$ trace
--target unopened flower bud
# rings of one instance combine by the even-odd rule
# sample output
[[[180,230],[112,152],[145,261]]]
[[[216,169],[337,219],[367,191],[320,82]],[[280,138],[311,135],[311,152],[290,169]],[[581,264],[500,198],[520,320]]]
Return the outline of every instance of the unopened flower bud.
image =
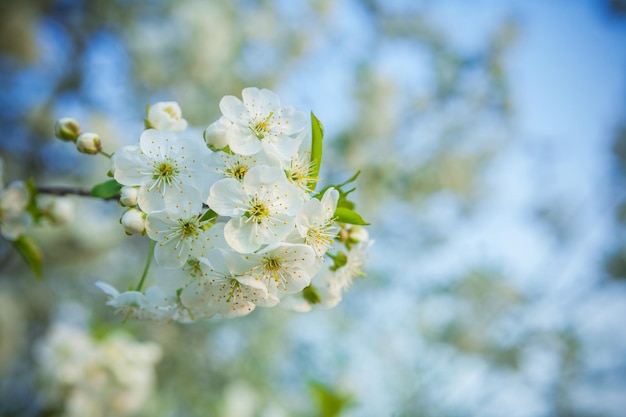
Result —
[[[48,216],[53,223],[59,225],[68,223],[72,218],[74,214],[74,204],[70,199],[66,198],[55,198],[49,205],[47,209]]]
[[[129,234],[142,234],[145,230],[145,226],[146,222],[143,213],[137,209],[131,208],[123,214],[121,219],[121,223],[124,228],[125,232]]]
[[[61,118],[56,121],[55,126],[55,136],[60,139],[66,141],[70,141],[75,142],[80,134],[80,127],[79,122],[72,118]]]
[[[228,145],[226,137],[227,128],[233,123],[222,117],[207,127],[203,133],[205,141],[209,147],[211,149],[215,151],[222,149]]]
[[[353,227],[349,232],[350,239],[357,242],[361,242],[369,240],[369,234],[365,228],[361,227]]]
[[[168,130],[176,132],[182,131],[187,128],[187,121],[183,118],[181,109],[178,103],[174,101],[170,101],[166,102],[158,102],[147,108],[147,126],[160,130]]]
[[[137,205],[137,200],[139,189],[138,187],[129,186],[125,186],[121,188],[120,195],[120,202],[122,206],[129,207],[133,207]]]
[[[101,141],[99,137],[96,133],[87,132],[81,134],[78,138],[76,142],[76,146],[79,152],[89,154],[98,154],[102,150],[102,146]]]

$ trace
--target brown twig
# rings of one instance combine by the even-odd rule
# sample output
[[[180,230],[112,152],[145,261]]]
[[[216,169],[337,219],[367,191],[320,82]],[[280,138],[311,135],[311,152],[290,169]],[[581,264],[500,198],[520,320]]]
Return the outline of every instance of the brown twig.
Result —
[[[85,197],[96,197],[92,195],[90,190],[83,189],[75,187],[57,186],[38,186],[37,189],[38,193],[40,193],[58,196],[75,195]],[[119,200],[120,196],[121,195],[117,194],[106,198],[101,198],[104,200]]]

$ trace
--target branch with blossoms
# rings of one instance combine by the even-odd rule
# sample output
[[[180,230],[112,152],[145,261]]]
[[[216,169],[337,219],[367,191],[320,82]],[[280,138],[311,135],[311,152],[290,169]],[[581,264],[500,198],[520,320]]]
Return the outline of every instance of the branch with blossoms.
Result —
[[[45,214],[35,203],[37,195],[79,195],[118,201],[125,209],[120,222],[126,234],[146,236],[151,241],[149,258],[134,290],[121,292],[105,282],[95,283],[107,296],[107,304],[124,317],[142,320],[190,322],[218,314],[226,318],[246,315],[258,307],[282,307],[306,312],[316,305],[332,307],[340,301],[344,292],[362,272],[368,247],[373,244],[364,228],[367,224],[355,209],[355,204],[349,197],[359,173],[341,184],[327,185],[316,192],[322,159],[323,129],[319,120],[289,106],[282,106],[278,95],[267,89],[245,88],[241,98],[224,96],[219,104],[222,116],[206,128],[202,138],[186,132],[187,123],[177,102],[160,102],[148,107],[144,130],[136,144],[121,148],[111,155],[104,153],[97,133],[81,132],[79,123],[71,118],[59,119],[54,131],[58,138],[75,143],[78,151],[92,155],[101,154],[111,159],[111,179],[88,190],[59,187],[36,187],[32,182],[9,186],[0,196],[0,209],[3,235],[14,242],[16,248],[37,273],[41,268],[41,258],[33,242],[25,238],[23,233],[31,222],[40,220]],[[160,267],[170,269],[166,283],[158,281],[143,290],[152,260]]]

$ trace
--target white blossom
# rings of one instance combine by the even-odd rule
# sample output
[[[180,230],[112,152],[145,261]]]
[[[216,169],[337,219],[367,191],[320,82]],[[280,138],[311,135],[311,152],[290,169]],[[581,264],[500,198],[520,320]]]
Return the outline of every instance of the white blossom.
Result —
[[[249,253],[259,249],[262,245],[276,243],[286,237],[294,228],[294,217],[297,213],[301,204],[297,190],[287,181],[283,172],[279,167],[253,166],[246,174],[242,183],[232,178],[228,178],[218,181],[211,187],[210,194],[207,202],[210,208],[220,215],[231,217],[224,229],[225,239],[232,248],[243,253]]]
[[[314,198],[305,203],[300,210],[296,219],[296,226],[300,234],[304,239],[307,245],[311,246],[317,257],[321,257],[326,253],[333,243],[340,229],[334,222],[334,216],[339,196],[339,192],[333,188],[329,188],[324,194],[321,201]]]
[[[120,293],[117,289],[106,283],[98,281],[94,284],[107,296],[107,305],[113,308],[116,313],[125,319],[131,319],[140,321],[161,322],[169,322],[173,321],[186,322],[194,321],[196,318],[192,312],[181,305],[175,293],[167,293],[161,288],[157,286],[151,286],[143,293],[139,291],[131,290]]]
[[[85,417],[128,416],[137,412],[144,406],[153,391],[156,379],[155,366],[162,356],[160,346],[150,342],[137,342],[122,332],[116,332],[99,339],[94,338],[83,329],[56,322],[46,336],[35,347],[34,353],[42,388],[42,400],[52,408],[59,408],[63,416],[70,417]]]
[[[216,249],[208,252],[206,258],[199,258],[195,267],[194,276],[185,287],[180,295],[183,304],[195,310],[205,311],[207,316],[218,313],[227,318],[242,316],[250,313],[258,306],[272,307],[278,303],[278,298],[270,294],[265,284],[258,279],[249,275],[251,264],[247,256],[228,250]]]
[[[315,265],[315,254],[309,246],[301,244],[281,243],[269,246],[255,254],[250,255],[250,260],[255,265],[250,269],[250,274],[264,284],[269,289],[270,293],[277,295],[279,298],[284,295],[291,294],[302,291],[305,287],[309,285],[312,277],[318,268]]]
[[[0,232],[6,239],[15,240],[29,228],[32,222],[32,218],[25,210],[28,204],[29,198],[29,194],[23,182],[19,181],[15,181],[9,185],[6,189],[0,191]]]
[[[182,116],[182,112],[179,104],[174,101],[168,101],[164,102],[158,102],[150,106],[147,113],[147,118],[149,126],[155,129],[162,130],[168,130],[174,132],[179,132],[185,130],[187,127],[187,121]]]
[[[233,96],[224,96],[220,102],[220,109],[223,115],[232,125],[227,127],[226,139],[231,150],[242,155],[251,155],[262,151],[276,157],[282,161],[288,161],[297,151],[302,139],[298,134],[303,131],[307,124],[307,119],[305,114],[291,107],[282,107],[278,96],[270,90],[254,88],[245,88],[242,92],[242,100]]]
[[[305,195],[310,194],[310,183],[316,178],[313,174],[313,162],[310,160],[311,156],[309,151],[300,151],[290,159],[287,163],[283,164],[287,179]]]
[[[208,194],[208,188],[210,184],[205,181],[205,176],[211,173],[204,163],[211,153],[201,139],[193,137],[181,138],[172,132],[149,129],[142,133],[139,146],[126,146],[113,155],[114,177],[121,184],[128,186],[140,186],[137,199],[139,207],[146,212],[154,211],[174,206],[185,200],[192,200],[203,201]]]
[[[209,226],[206,221],[201,221],[201,203],[197,201],[188,201],[169,209],[152,212],[147,215],[146,222],[146,232],[151,239],[156,241],[155,250],[155,258],[158,264],[165,267],[182,267],[189,258],[198,258],[205,255],[206,251],[214,246],[211,242],[210,234],[204,228]]]
[[[373,244],[373,240],[364,240],[352,246],[347,255],[345,264],[337,269],[334,274],[333,285],[337,285],[340,290],[344,291],[352,285],[354,279],[364,275],[363,268],[368,257],[367,250]]]

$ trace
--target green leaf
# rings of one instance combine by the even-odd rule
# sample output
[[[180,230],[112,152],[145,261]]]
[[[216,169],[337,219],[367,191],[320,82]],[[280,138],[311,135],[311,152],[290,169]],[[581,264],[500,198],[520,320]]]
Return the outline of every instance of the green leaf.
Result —
[[[116,180],[112,179],[96,185],[92,188],[90,192],[91,196],[104,199],[108,199],[116,197],[119,193],[122,187]]]
[[[340,223],[344,223],[356,225],[369,225],[358,213],[350,209],[343,207],[338,207],[334,214],[336,221]]]
[[[314,190],[316,186],[322,159],[323,140],[324,132],[323,126],[317,117],[311,112],[312,135],[311,156],[311,175],[314,179],[310,181],[308,185],[310,190]]]
[[[316,288],[311,285],[309,285],[303,289],[302,294],[304,299],[312,304],[317,304],[321,302],[321,299],[318,292]]]
[[[326,385],[312,380],[309,384],[309,388],[312,396],[317,404],[318,412],[315,416],[322,417],[335,417],[340,416],[342,412],[351,404],[352,400],[351,396],[341,393]]]
[[[29,236],[22,235],[16,240],[12,242],[14,247],[20,254],[37,278],[42,278],[42,265],[43,257],[41,251],[34,241]]]

